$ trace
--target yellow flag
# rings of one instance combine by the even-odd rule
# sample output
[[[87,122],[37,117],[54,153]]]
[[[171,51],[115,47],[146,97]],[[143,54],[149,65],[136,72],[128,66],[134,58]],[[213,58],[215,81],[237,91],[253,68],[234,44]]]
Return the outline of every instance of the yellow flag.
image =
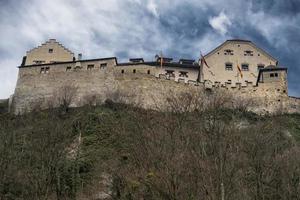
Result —
[[[242,70],[241,69],[239,65],[240,64],[237,64],[237,68],[239,73],[241,77],[242,79],[243,77]]]

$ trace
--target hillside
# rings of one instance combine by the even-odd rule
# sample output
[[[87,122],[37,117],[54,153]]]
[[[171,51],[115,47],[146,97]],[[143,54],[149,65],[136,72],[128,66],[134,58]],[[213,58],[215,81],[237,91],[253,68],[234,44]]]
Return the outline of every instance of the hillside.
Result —
[[[289,115],[281,114],[270,116],[261,116],[238,109],[225,109],[219,104],[206,109],[189,112],[174,110],[170,112],[162,112],[140,109],[127,105],[106,101],[106,105],[98,106],[89,106],[73,109],[63,112],[59,109],[51,109],[43,111],[37,111],[20,116],[16,116],[5,113],[0,114],[0,199],[99,199],[107,197],[113,199],[250,199],[300,199],[300,160],[299,156],[300,128],[300,115]]]

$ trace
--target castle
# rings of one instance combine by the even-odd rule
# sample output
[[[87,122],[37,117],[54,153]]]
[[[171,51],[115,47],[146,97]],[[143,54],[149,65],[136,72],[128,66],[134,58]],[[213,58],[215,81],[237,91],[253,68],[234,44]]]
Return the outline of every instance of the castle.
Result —
[[[82,106],[87,98],[92,96],[104,100],[115,91],[122,92],[122,94],[135,94],[133,101],[138,101],[144,108],[152,108],[155,100],[162,99],[165,94],[187,91],[199,92],[207,90],[224,90],[242,98],[254,99],[259,103],[253,107],[253,111],[258,112],[262,111],[273,112],[280,108],[284,108],[286,112],[300,112],[300,99],[288,97],[287,76],[287,68],[279,67],[277,60],[265,51],[250,41],[244,40],[228,40],[198,60],[182,59],[175,61],[171,58],[158,56],[152,61],[148,62],[141,58],[133,58],[125,63],[119,63],[116,57],[83,60],[80,53],[76,59],[72,52],[54,39],[50,39],[42,45],[32,49],[26,53],[19,68],[18,78],[14,94],[10,100],[13,113],[21,113],[32,110],[33,106],[39,102],[44,108],[50,100],[54,98],[57,89],[65,85],[76,85],[77,91],[73,106]]]

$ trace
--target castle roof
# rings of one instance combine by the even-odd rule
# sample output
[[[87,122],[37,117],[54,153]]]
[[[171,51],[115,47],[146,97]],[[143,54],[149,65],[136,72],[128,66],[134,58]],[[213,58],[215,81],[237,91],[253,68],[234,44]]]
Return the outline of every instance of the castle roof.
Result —
[[[194,69],[199,70],[199,66],[198,63],[191,64],[187,64],[176,62],[164,62],[163,65],[164,67],[168,67],[183,68]],[[156,66],[160,66],[160,62],[156,61],[150,61],[152,62],[136,63],[120,63],[116,65],[118,66],[122,66],[139,65],[143,65]]]

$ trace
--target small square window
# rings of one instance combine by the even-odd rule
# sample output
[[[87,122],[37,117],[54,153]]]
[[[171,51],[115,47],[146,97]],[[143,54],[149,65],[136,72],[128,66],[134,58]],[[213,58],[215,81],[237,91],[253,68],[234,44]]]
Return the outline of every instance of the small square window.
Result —
[[[87,68],[87,70],[92,70],[94,67],[94,65],[88,65]]]
[[[249,65],[247,64],[242,64],[242,70],[245,71],[249,71]]]
[[[105,69],[107,67],[107,63],[104,63],[100,64],[100,69]]]
[[[188,77],[187,73],[188,75],[188,72],[182,71],[178,72],[180,73],[179,76],[180,77],[186,77],[187,78]]]
[[[278,73],[275,73],[274,76],[277,77],[278,77]]]
[[[122,75],[124,72],[124,70],[121,70]]]
[[[46,67],[45,69],[45,73],[49,73],[50,67]]]
[[[136,73],[136,69],[133,69],[133,73]]]
[[[274,74],[272,73],[271,72],[270,77],[274,77]]]
[[[53,53],[53,49],[49,49],[48,51],[49,53]]]
[[[232,63],[226,63],[225,66],[225,70],[230,71],[234,70],[233,69]]]
[[[66,69],[66,71],[71,71],[72,67],[70,66],[69,65]]]
[[[148,69],[147,74],[150,74],[150,70],[149,71]]]

